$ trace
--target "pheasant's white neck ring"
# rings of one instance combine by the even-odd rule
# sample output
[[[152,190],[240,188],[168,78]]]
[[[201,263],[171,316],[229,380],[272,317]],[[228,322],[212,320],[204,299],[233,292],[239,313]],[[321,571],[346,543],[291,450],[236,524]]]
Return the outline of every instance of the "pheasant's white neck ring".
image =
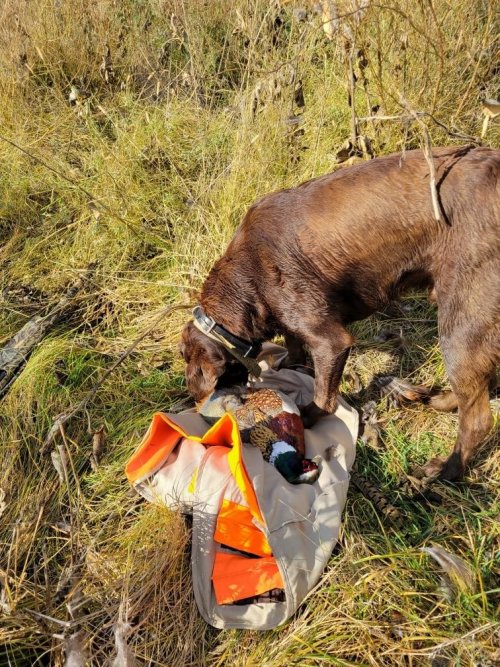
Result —
[[[296,449],[289,444],[284,441],[279,441],[274,443],[272,447],[272,451],[268,462],[274,465],[276,460],[279,456],[288,452],[292,452],[296,455]]]

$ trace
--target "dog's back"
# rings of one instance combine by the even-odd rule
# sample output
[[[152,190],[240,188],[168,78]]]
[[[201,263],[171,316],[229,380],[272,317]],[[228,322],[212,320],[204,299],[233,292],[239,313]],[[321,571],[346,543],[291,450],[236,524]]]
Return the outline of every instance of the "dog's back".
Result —
[[[421,151],[410,151],[403,155],[392,155],[340,170],[307,182],[299,186],[267,195],[252,206],[226,254],[232,258],[243,251],[248,253],[254,275],[266,275],[266,300],[273,294],[282,300],[284,283],[290,283],[293,293],[300,287],[301,274],[307,274],[309,289],[313,281],[324,289],[329,284],[330,298],[350,304],[345,306],[347,320],[363,317],[411,285],[436,285],[438,294],[472,267],[488,263],[491,281],[498,275],[500,191],[497,184],[500,171],[500,151],[486,148],[436,148],[434,154],[441,219],[435,220],[429,183],[429,167]]]

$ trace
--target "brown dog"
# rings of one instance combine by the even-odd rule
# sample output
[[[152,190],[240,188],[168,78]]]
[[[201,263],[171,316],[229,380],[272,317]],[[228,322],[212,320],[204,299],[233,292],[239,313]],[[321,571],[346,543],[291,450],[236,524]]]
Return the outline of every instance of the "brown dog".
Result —
[[[345,327],[350,322],[368,317],[411,286],[431,287],[438,305],[440,343],[453,393],[443,396],[443,406],[459,405],[459,433],[453,452],[446,460],[434,459],[426,466],[426,474],[452,480],[462,477],[466,465],[492,426],[488,389],[500,356],[500,149],[453,147],[433,151],[442,220],[434,219],[429,186],[429,167],[420,150],[379,158],[320,177],[294,188],[267,195],[250,208],[223,257],[213,267],[202,289],[200,317],[221,326],[206,335],[189,322],[182,333],[181,352],[186,362],[187,388],[198,402],[210,393],[218,382],[233,382],[254,354],[259,343],[283,332],[293,361],[299,362],[301,344],[309,346],[315,366],[315,399],[303,412],[307,424],[335,410],[338,386],[353,339]],[[244,339],[231,352],[224,335]],[[245,345],[256,344],[244,358]],[[206,321],[197,327],[208,331]]]

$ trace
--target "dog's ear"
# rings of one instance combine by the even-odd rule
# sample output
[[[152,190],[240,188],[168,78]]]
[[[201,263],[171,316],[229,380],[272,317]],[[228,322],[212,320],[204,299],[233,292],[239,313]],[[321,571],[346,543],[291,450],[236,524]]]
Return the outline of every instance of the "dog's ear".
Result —
[[[188,390],[198,404],[215,390],[219,379],[225,372],[228,356],[223,347],[200,332],[190,323],[184,328],[179,350],[186,363],[185,375]]]
[[[223,375],[225,368],[225,359],[222,357],[217,357],[213,355],[205,356],[197,355],[190,360],[186,367],[186,377],[187,389],[197,403],[202,401],[210,395],[216,388],[219,377]]]

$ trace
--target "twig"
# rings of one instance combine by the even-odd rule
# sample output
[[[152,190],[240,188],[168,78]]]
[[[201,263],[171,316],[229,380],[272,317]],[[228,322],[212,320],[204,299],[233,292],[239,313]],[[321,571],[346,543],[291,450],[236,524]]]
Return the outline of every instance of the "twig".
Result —
[[[56,417],[49,431],[41,448],[41,454],[46,454],[54,439],[61,429],[72,417],[85,408],[89,401],[93,399],[102,385],[116,368],[130,355],[137,346],[157,325],[162,319],[174,311],[184,309],[192,308],[192,305],[179,305],[175,306],[170,306],[162,310],[158,316],[148,328],[137,338],[133,342],[120,356],[112,366],[105,372],[103,376],[92,388],[84,398],[68,411],[62,413]]]
[[[101,200],[95,196],[89,191],[59,170],[49,164],[37,155],[32,153],[10,139],[0,134],[0,139],[18,150],[28,157],[34,160],[56,175],[75,187],[88,197],[89,201],[96,203],[100,206],[112,216],[126,226],[134,234],[141,237],[146,234],[155,239],[164,242],[163,238],[151,232],[140,229],[137,229],[135,225],[128,221]]]
[[[380,115],[363,117],[358,117],[358,122],[378,121],[395,120],[400,121],[413,119],[414,117],[410,115],[399,114],[397,115],[388,115],[384,116]],[[425,112],[416,112],[417,116],[425,115]]]
[[[351,142],[353,147],[357,147],[358,133],[358,126],[355,107],[355,86],[354,61],[355,43],[353,38],[350,47],[348,61],[349,91],[351,115]]]
[[[69,621],[65,621],[54,617],[49,615],[44,614],[35,610],[26,608],[28,609],[23,610],[28,614],[33,616],[41,620],[51,622],[61,626],[67,629],[72,628],[86,621],[94,619],[102,613],[102,610],[95,611],[80,617],[80,618]]]
[[[481,145],[481,140],[476,137],[458,132],[452,130],[441,121],[435,118],[431,113],[424,111],[415,111],[416,116],[421,117],[428,117],[451,137],[467,141],[477,145]],[[394,120],[403,122],[410,120],[415,120],[415,115],[397,114],[399,115],[388,115],[384,116],[380,115],[361,117],[356,118],[358,122],[369,122]]]
[[[445,124],[435,118],[431,113],[427,112],[422,112],[422,114],[428,117],[437,125],[447,132],[448,135],[452,137],[464,140],[477,145],[481,145],[481,140],[476,137],[458,132],[453,131],[448,128]]]
[[[448,647],[470,637],[478,635],[478,634],[497,627],[497,623],[489,622],[477,627],[476,627],[464,634],[459,634],[455,637],[444,641],[431,647],[419,649],[414,649],[408,652],[408,655],[413,655],[417,656],[422,655],[429,655],[429,656],[437,654],[440,649]]]
[[[424,156],[429,166],[430,174],[430,183],[431,199],[435,218],[438,222],[442,220],[436,184],[436,173],[435,166],[432,154],[432,146],[430,136],[426,124],[422,121],[417,113],[402,96],[400,102],[419,125],[422,131],[423,141],[424,145],[423,150]]]
[[[71,628],[72,623],[68,621],[64,621],[56,618],[31,609],[26,609],[25,612],[37,618],[57,624],[66,628]]]

